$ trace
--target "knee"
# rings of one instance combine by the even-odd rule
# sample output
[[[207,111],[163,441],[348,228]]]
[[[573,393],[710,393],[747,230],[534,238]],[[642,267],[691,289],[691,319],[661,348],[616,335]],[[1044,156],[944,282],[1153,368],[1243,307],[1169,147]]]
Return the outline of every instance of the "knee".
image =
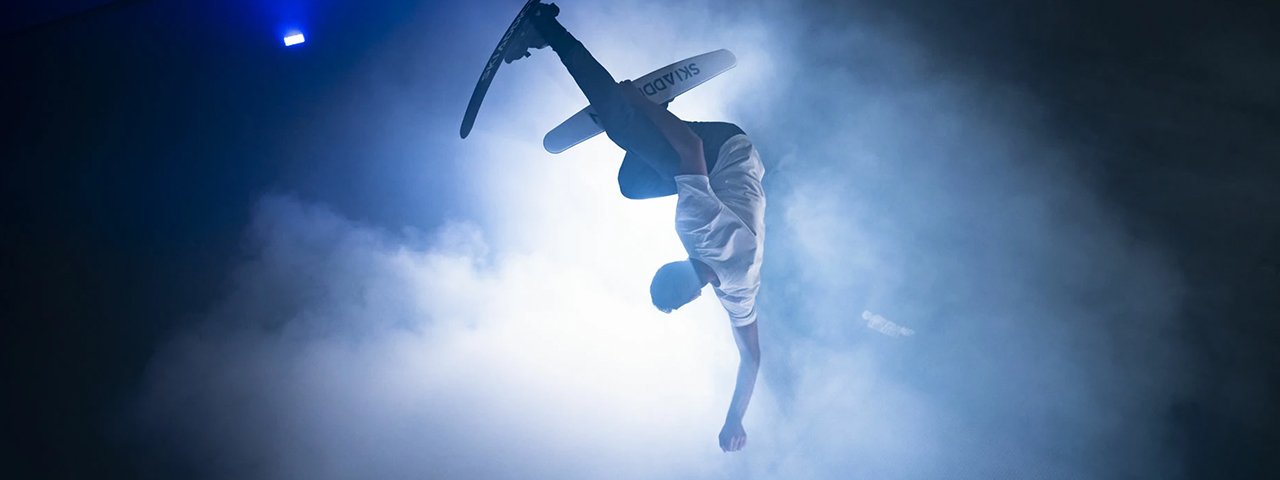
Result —
[[[620,189],[621,193],[625,198],[633,200],[641,200],[647,198],[637,191],[630,189],[624,185]]]
[[[665,182],[655,178],[648,178],[632,175],[624,175],[620,173],[618,180],[620,192],[626,199],[639,200],[657,198],[675,194],[676,190],[674,181]]]
[[[653,181],[648,181],[644,178],[633,173],[629,174],[626,170],[619,169],[618,182],[620,193],[626,198],[634,200],[638,200],[654,198],[664,196],[661,186],[655,185]]]
[[[618,178],[618,182],[620,193],[626,198],[636,200],[648,198],[645,194],[645,189],[631,178],[620,172]]]
[[[644,188],[628,187],[620,184],[620,189],[623,196],[628,199],[635,200],[640,200],[657,198],[669,195],[672,193],[661,191],[657,191],[651,188],[648,189]]]

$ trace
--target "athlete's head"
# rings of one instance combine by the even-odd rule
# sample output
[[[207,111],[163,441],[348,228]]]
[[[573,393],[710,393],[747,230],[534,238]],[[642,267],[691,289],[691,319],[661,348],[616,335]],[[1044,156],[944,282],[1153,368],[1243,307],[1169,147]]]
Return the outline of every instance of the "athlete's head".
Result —
[[[657,308],[665,313],[669,313],[698,297],[706,282],[702,281],[690,260],[683,260],[666,264],[659,268],[655,274],[651,284],[651,295],[653,303]]]

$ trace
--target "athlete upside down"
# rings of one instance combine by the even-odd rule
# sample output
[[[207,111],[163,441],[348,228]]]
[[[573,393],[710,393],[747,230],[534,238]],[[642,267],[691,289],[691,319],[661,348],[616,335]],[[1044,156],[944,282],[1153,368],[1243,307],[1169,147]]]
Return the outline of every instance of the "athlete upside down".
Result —
[[[619,84],[555,18],[560,10],[553,4],[538,4],[509,46],[505,60],[509,62],[529,56],[528,49],[551,46],[592,105],[608,137],[627,152],[617,175],[622,195],[636,200],[677,194],[676,231],[689,257],[660,266],[651,283],[652,304],[667,314],[700,296],[702,288],[710,283],[730,319],[740,358],[735,389],[718,442],[725,452],[743,449],[747,438],[742,422],[753,392],[760,364],[756,303],[763,257],[765,195],[762,186],[764,167],[750,139],[735,124],[719,122],[684,122],[661,106],[648,101],[628,80]]]

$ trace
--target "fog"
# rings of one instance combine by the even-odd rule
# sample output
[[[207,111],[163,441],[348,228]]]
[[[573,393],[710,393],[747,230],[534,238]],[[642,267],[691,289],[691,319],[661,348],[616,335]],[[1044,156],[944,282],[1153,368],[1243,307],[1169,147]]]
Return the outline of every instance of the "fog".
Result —
[[[1074,167],[1083,150],[1059,140],[1032,94],[951,69],[891,22],[823,18],[823,12],[785,4],[761,6],[723,2],[563,2],[560,20],[621,80],[688,56],[726,47],[737,55],[739,66],[676,100],[670,109],[687,120],[732,120],[750,134],[765,161],[768,235],[760,303],[762,377],[744,424],[750,438],[744,451],[725,455],[715,443],[732,390],[737,358],[727,318],[710,295],[668,316],[650,306],[647,287],[654,268],[683,254],[673,230],[674,198],[628,201],[617,192],[616,170],[623,153],[602,135],[557,156],[541,150],[541,135],[586,103],[549,49],[500,70],[470,139],[454,136],[475,75],[515,8],[505,1],[461,7],[467,42],[434,63],[461,68],[405,67],[401,49],[448,41],[452,31],[407,28],[387,40],[405,43],[371,55],[352,83],[371,98],[336,98],[317,128],[339,129],[358,118],[384,118],[388,147],[368,155],[447,162],[459,177],[448,199],[424,191],[421,209],[448,209],[452,220],[432,225],[386,225],[345,215],[319,198],[285,190],[266,194],[257,205],[223,298],[175,332],[153,357],[137,398],[132,439],[154,454],[143,460],[147,472],[219,478],[1006,478],[1178,478],[1177,444],[1162,416],[1186,391],[1175,375],[1184,364],[1173,319],[1181,307],[1180,274],[1159,246],[1136,240],[1098,195],[1094,179]],[[371,165],[394,165],[406,179],[434,175],[432,162],[383,161]],[[397,107],[406,89],[453,107],[427,110]],[[913,333],[891,336],[867,327],[873,314]]]

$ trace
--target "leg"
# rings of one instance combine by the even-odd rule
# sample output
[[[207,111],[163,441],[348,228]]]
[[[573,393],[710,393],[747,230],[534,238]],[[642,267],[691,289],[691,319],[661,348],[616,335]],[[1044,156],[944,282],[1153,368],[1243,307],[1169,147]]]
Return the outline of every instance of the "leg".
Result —
[[[625,197],[632,199],[643,199],[654,198],[676,194],[675,180],[669,176],[664,176],[656,171],[635,154],[627,153],[619,170],[618,179],[621,192]],[[708,171],[713,171],[722,145],[732,136],[745,133],[736,125],[724,122],[685,122],[704,141],[704,155],[706,159]]]
[[[679,160],[671,146],[648,118],[630,104],[611,75],[553,16],[535,16],[532,22],[538,32],[557,54],[596,112],[598,120],[611,140],[643,162],[655,173],[668,179],[674,177],[679,167]]]

